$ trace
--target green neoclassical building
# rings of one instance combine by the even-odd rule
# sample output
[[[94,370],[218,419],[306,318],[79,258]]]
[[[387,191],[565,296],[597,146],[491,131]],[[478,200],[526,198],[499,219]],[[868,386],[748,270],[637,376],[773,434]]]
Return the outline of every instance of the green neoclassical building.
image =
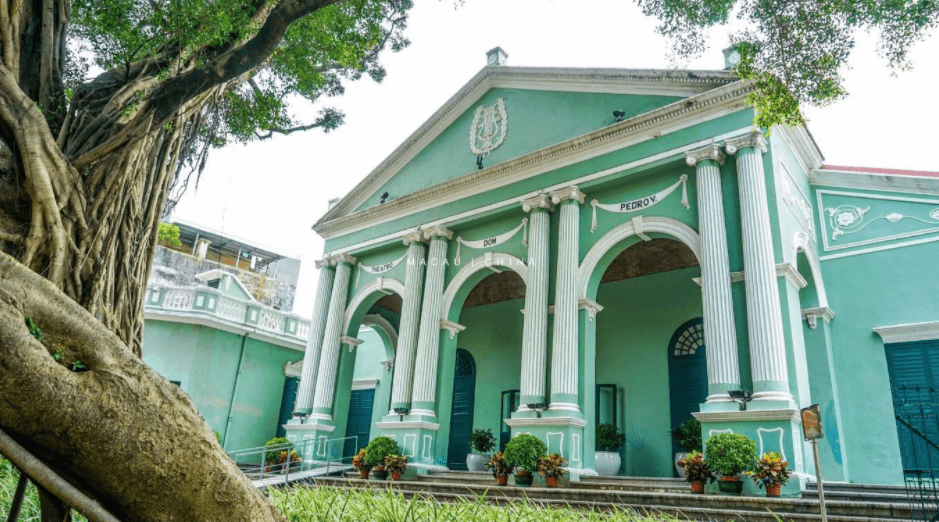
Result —
[[[672,477],[676,447],[668,431],[693,416],[701,421],[703,437],[729,431],[750,436],[760,451],[779,451],[797,474],[785,492],[796,493],[817,475],[810,444],[804,442],[798,409],[818,403],[826,435],[818,447],[826,481],[901,484],[908,445],[895,417],[902,408],[895,392],[930,384],[939,367],[939,196],[939,174],[825,166],[819,148],[805,128],[753,129],[754,112],[744,101],[753,88],[727,71],[511,68],[497,47],[485,67],[313,227],[327,241],[293,417],[285,428],[293,440],[391,436],[419,471],[464,468],[473,428],[492,429],[502,444],[517,433],[533,433],[568,460],[572,477],[594,474],[596,425],[611,422],[626,434],[620,475]],[[367,325],[370,337],[384,343],[386,392],[377,395],[354,381],[360,329]],[[730,392],[743,391],[752,399],[743,411]]]

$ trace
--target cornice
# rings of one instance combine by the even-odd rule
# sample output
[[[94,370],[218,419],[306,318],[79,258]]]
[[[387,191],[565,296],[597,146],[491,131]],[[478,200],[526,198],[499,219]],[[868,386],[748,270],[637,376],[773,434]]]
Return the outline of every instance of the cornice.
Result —
[[[323,237],[328,238],[365,228],[372,224],[433,208],[453,197],[467,197],[513,183],[552,169],[560,168],[575,161],[581,161],[627,147],[697,123],[703,114],[713,118],[723,111],[729,112],[746,107],[746,95],[754,89],[752,83],[736,81],[629,119],[530,153],[512,160],[470,173],[426,189],[397,198],[380,205],[341,216],[338,205],[329,212],[312,228]]]
[[[587,69],[571,68],[536,68],[499,66],[484,68],[455,94],[345,197],[341,200],[318,221],[314,228],[347,213],[358,206],[371,193],[370,188],[380,186],[455,120],[487,91],[494,87],[627,94],[658,94],[691,96],[739,81],[737,76],[726,71],[693,71],[616,69],[594,68]]]
[[[560,427],[558,426],[583,428],[586,424],[586,420],[575,417],[536,417],[534,418],[515,418],[505,419],[505,423],[512,427]]]
[[[873,331],[882,337],[884,344],[930,340],[939,339],[939,321],[875,327]]]
[[[692,412],[692,416],[703,423],[739,422],[746,421],[781,421],[790,420],[794,422],[801,422],[800,411],[797,409],[775,409],[763,410],[752,409],[743,411]]]
[[[720,145],[713,143],[705,147],[685,153],[685,160],[687,165],[693,167],[699,162],[706,160],[712,160],[717,162],[722,165],[724,164],[725,155],[721,150]]]
[[[863,172],[841,171],[825,169],[812,169],[808,175],[810,184],[814,186],[820,186],[907,193],[929,195],[935,195],[939,190],[939,178],[922,176],[895,175]]]

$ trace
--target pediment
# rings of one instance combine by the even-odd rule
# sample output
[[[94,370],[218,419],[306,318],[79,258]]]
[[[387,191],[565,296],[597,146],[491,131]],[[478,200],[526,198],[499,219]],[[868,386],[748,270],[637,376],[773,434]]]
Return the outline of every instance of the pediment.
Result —
[[[498,67],[486,67],[469,82],[346,196],[313,226],[318,230],[324,223],[380,205],[381,194],[388,192],[388,202],[464,176],[478,170],[477,157],[483,152],[481,161],[484,167],[500,164],[617,123],[612,111],[622,111],[624,120],[648,113],[682,100],[738,81],[737,77],[727,71],[687,71],[600,69],[565,69]],[[473,131],[488,123],[497,146],[488,150],[477,135],[475,147],[471,145]],[[489,111],[489,119],[480,116],[480,111]]]

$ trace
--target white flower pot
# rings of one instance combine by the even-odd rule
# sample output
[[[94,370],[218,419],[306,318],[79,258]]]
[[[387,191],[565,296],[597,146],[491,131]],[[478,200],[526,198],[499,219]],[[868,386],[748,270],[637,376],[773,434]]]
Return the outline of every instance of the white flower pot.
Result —
[[[467,467],[469,471],[475,472],[479,472],[486,471],[486,465],[490,459],[490,455],[478,454],[471,453],[467,455]]]
[[[595,453],[595,462],[596,472],[601,476],[614,476],[618,475],[621,464],[621,458],[619,452],[597,451]]]
[[[679,478],[684,478],[684,469],[677,465],[680,461],[688,455],[688,453],[682,452],[675,452],[674,457],[675,468]]]

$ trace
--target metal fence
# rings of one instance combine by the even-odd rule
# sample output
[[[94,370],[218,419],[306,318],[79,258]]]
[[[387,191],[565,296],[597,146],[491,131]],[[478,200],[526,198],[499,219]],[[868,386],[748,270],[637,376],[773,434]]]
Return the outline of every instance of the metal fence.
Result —
[[[231,457],[251,480],[263,481],[267,479],[276,478],[275,482],[284,484],[309,477],[325,475],[346,470],[355,454],[344,455],[345,441],[355,439],[358,448],[358,436],[340,438],[299,441],[300,442],[250,448],[229,452]]]
[[[894,406],[907,496],[911,510],[911,520],[935,522],[939,520],[939,394],[936,389],[930,386],[904,386],[893,389]]]

